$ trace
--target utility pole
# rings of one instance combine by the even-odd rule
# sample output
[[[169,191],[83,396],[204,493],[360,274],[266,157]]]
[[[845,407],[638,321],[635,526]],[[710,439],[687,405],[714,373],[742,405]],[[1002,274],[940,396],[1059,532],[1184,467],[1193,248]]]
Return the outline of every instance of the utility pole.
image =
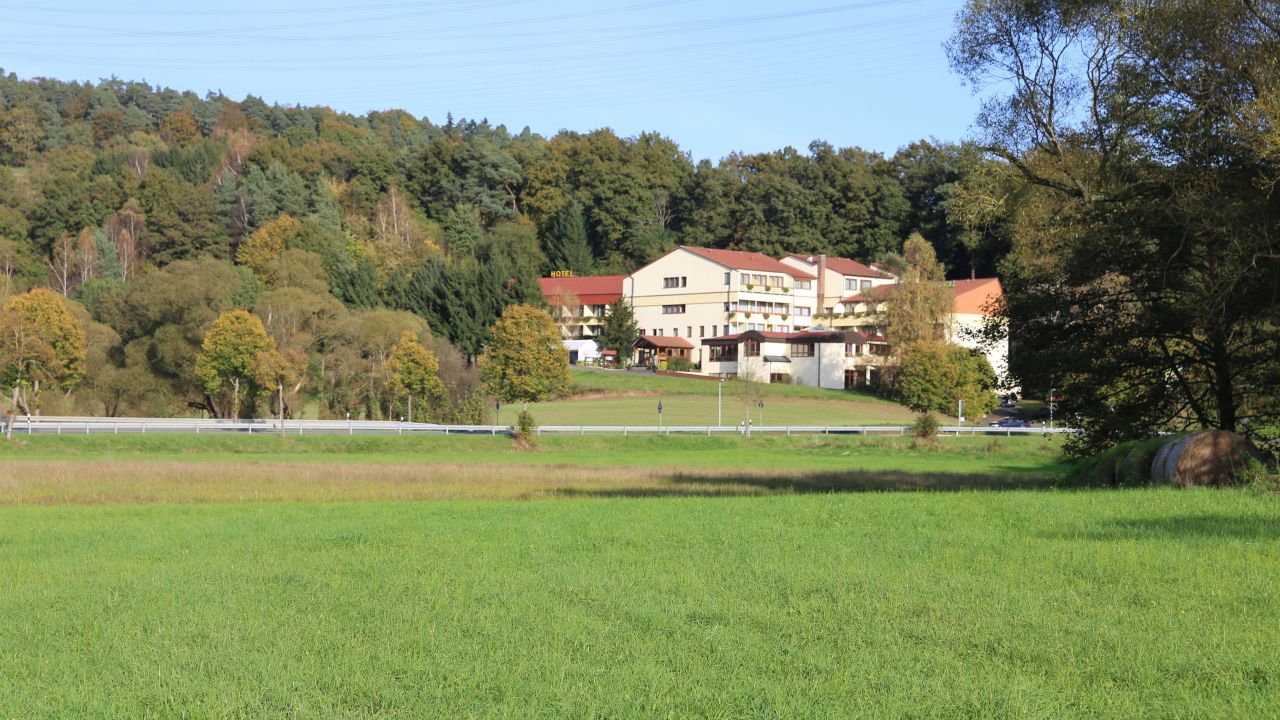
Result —
[[[658,421],[659,432],[661,433],[663,426],[663,405],[661,400],[659,400],[657,405]]]
[[[1056,388],[1051,388],[1049,394],[1048,405],[1050,424],[1050,430],[1054,430],[1054,400]]]

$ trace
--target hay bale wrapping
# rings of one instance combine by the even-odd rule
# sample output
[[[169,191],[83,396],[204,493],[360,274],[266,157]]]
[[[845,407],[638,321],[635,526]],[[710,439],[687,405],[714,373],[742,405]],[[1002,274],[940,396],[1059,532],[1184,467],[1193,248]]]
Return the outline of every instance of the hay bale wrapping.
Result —
[[[1173,439],[1157,452],[1151,467],[1151,479],[1156,482],[1176,483],[1185,487],[1196,486],[1220,486],[1233,484],[1252,459],[1261,459],[1261,455],[1252,442],[1235,433],[1221,430],[1209,430]]]

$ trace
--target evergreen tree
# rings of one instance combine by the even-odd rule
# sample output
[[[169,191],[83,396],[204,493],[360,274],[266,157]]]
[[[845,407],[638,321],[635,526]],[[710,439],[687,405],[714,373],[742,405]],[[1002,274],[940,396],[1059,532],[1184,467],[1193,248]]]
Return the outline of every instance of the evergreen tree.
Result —
[[[600,338],[604,349],[612,349],[618,353],[618,363],[623,366],[629,364],[634,344],[638,337],[638,329],[633,310],[626,298],[621,297],[609,306]]]
[[[593,260],[587,234],[586,222],[581,204],[576,201],[572,201],[558,213],[549,233],[546,252],[549,270],[569,270],[578,275],[590,274]]]

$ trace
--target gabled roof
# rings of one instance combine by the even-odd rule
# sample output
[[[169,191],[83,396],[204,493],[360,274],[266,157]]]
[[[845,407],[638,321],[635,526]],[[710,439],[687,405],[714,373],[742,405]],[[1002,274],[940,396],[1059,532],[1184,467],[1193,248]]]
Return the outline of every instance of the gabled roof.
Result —
[[[987,305],[991,302],[1003,296],[1002,286],[998,278],[981,278],[970,280],[957,280],[949,283],[955,298],[954,312],[962,314],[985,314]]]
[[[684,246],[680,248],[730,269],[782,274],[801,279],[816,279],[816,275],[787,265],[763,253]]]
[[[635,343],[635,347],[641,347],[659,349],[691,349],[695,346],[686,339],[672,336],[664,336],[640,335]]]
[[[954,299],[953,312],[961,314],[985,314],[987,304],[1003,295],[1002,287],[998,278],[980,278],[978,279],[947,281],[946,285],[952,292]],[[868,302],[877,303],[886,301],[895,284],[888,284],[874,287],[866,291],[852,294],[842,298],[841,302],[847,304]]]
[[[846,258],[829,256],[825,260],[826,268],[845,276],[852,276],[876,279],[892,279],[894,276],[857,261]],[[810,254],[791,253],[787,256],[815,266],[818,264],[819,256]]]
[[[585,305],[595,305],[610,304],[616,301],[622,296],[624,276],[619,275],[540,278],[539,284],[544,295],[551,305],[559,304],[559,299],[569,294],[576,296],[579,302]]]

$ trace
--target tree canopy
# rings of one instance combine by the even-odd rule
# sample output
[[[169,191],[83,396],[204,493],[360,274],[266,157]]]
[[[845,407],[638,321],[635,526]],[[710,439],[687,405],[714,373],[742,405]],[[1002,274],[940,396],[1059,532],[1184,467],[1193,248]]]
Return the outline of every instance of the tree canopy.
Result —
[[[953,66],[976,87],[997,78],[1005,84],[980,116],[983,149],[999,162],[961,182],[967,214],[1006,235],[1013,249],[1004,264],[1007,305],[1002,319],[1021,345],[1012,370],[1041,388],[1059,387],[1065,409],[1086,432],[1070,442],[1082,453],[1129,437],[1200,427],[1247,431],[1280,420],[1280,234],[1280,194],[1273,192],[1280,175],[1280,102],[1280,16],[1274,4],[1235,0],[1087,3],[1032,0],[973,1],[962,11],[948,48]]]
[[[505,402],[521,402],[526,404],[547,399],[564,391],[568,386],[568,355],[562,344],[559,331],[551,317],[546,311],[526,305],[512,305],[507,308],[492,329],[490,342],[480,361],[481,378],[492,395]]]

